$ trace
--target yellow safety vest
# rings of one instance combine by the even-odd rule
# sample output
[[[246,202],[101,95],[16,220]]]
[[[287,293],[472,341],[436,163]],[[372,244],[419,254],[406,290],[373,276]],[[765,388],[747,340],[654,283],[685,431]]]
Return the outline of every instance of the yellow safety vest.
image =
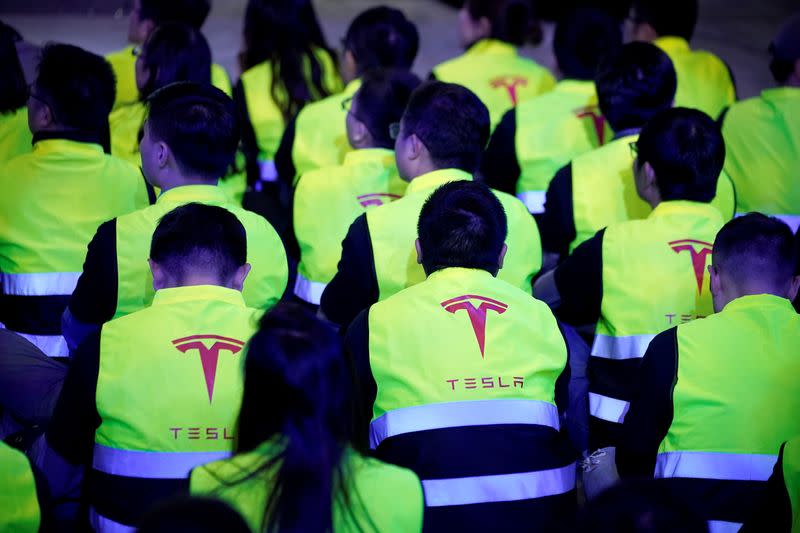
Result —
[[[0,114],[0,162],[9,160],[18,155],[31,152],[32,148],[32,134],[28,125],[28,114],[26,106],[5,114]]]
[[[355,150],[347,153],[341,166],[316,169],[308,172],[299,179],[294,196],[294,227],[301,253],[296,284],[294,290],[297,296],[307,302],[318,305],[324,288],[336,273],[338,262],[341,256],[341,244],[352,222],[367,209],[387,203],[402,197],[408,184],[398,176],[393,150],[379,148]]]
[[[41,521],[40,510],[35,481],[30,463],[25,455],[0,441],[0,531],[19,533],[35,533],[39,531]]]
[[[473,45],[460,56],[442,63],[433,69],[433,74],[438,80],[463,85],[476,94],[488,108],[490,113],[492,131],[506,111],[521,102],[549,91],[556,85],[556,80],[548,70],[531,59],[520,56],[513,45],[494,39],[483,39]]]
[[[785,484],[789,498],[792,512],[792,522],[791,533],[800,533],[800,437],[796,437],[786,443],[783,451],[782,464],[782,471]]]
[[[142,128],[146,114],[146,106],[139,101],[114,109],[109,116],[109,121],[111,140],[111,154],[125,160],[138,167],[142,166],[139,148],[139,134]]]

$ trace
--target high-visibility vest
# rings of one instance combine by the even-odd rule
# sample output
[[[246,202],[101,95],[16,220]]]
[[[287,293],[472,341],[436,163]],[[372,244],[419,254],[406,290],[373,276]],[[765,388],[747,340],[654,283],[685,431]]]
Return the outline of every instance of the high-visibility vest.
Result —
[[[109,115],[109,123],[111,139],[111,155],[124,159],[137,167],[141,166],[141,158],[139,150],[139,134],[142,128],[146,114],[146,106],[140,102],[136,102],[115,108]]]
[[[784,482],[790,502],[791,507],[792,519],[791,533],[800,533],[800,437],[795,437],[784,445],[781,465]]]
[[[18,155],[31,152],[32,148],[32,134],[28,126],[28,115],[27,106],[22,107],[6,114],[0,114],[0,162],[6,161]]]
[[[675,36],[666,36],[655,39],[653,43],[665,52],[671,59],[677,75],[677,87],[674,106],[700,109],[716,120],[722,111],[736,100],[736,92],[730,71],[723,61],[710,52],[698,50],[691,50],[688,43],[685,39]]]
[[[555,319],[545,304],[485,271],[461,268],[449,268],[432,273],[427,280],[370,307],[368,319],[370,368],[377,388],[369,434],[370,444],[378,457],[413,470],[422,478],[430,527],[463,521],[463,508],[485,503],[481,511],[469,514],[481,525],[501,521],[507,505],[512,508],[522,500],[549,499],[549,503],[516,517],[534,523],[549,523],[558,513],[554,507],[570,508],[575,482],[574,457],[559,437],[559,416],[555,401],[555,385],[567,362],[566,344]]]
[[[442,169],[418,177],[411,181],[403,198],[367,212],[366,216],[371,240],[380,301],[425,279],[425,273],[417,261],[415,242],[417,235],[417,224],[424,202],[440,186],[452,181],[471,180],[472,176],[458,169]],[[508,248],[503,267],[498,274],[499,278],[527,292],[531,293],[531,279],[540,271],[542,258],[541,241],[536,224],[523,204],[513,196],[497,191],[493,191],[503,205],[507,218],[508,232],[506,243]]]
[[[604,231],[602,249],[602,292],[601,315],[597,325],[588,368],[589,376],[590,436],[592,449],[618,445],[619,432],[632,396],[641,359],[655,335],[677,324],[713,314],[713,307],[706,265],[711,263],[712,244],[723,222],[720,212],[710,204],[682,201],[669,201],[658,204],[646,219],[628,221],[611,225]]]
[[[333,505],[333,532],[365,531],[414,532],[421,531],[423,515],[423,493],[418,477],[409,470],[365,457],[348,448],[342,455],[343,471],[347,477],[347,489],[349,501],[345,501],[341,494],[335,495]],[[279,463],[273,464],[271,468],[263,470],[266,464],[274,459],[282,449],[277,439],[270,439],[251,452],[237,455],[230,459],[216,462],[196,468],[191,474],[190,489],[193,494],[217,497],[228,503],[243,516],[253,531],[268,530],[269,523],[264,524],[264,513]]]
[[[737,213],[756,211],[779,217],[796,231],[800,228],[800,148],[800,126],[796,117],[800,116],[800,88],[782,87],[763,91],[760,96],[739,102],[731,106],[725,116],[722,127],[727,149],[725,168],[736,186]]]
[[[301,253],[296,284],[294,289],[295,295],[307,302],[318,305],[326,285],[336,273],[338,262],[341,256],[341,244],[353,220],[368,209],[388,203],[403,196],[408,183],[400,178],[396,169],[393,151],[380,148],[353,150],[346,154],[344,162],[341,166],[316,169],[308,172],[299,179],[294,196],[294,228]]]
[[[81,273],[87,247],[98,226],[107,220],[148,205],[145,181],[138,169],[126,162],[103,153],[101,145],[62,139],[44,139],[36,142],[31,153],[19,156],[0,166],[0,186],[4,192],[0,197],[0,279],[3,301],[0,305],[0,323],[31,341],[49,356],[68,357],[68,348],[61,334],[61,317]]]
[[[637,134],[619,138],[601,147],[576,157],[572,162],[573,215],[576,232],[576,237],[570,245],[570,251],[593,236],[597,231],[614,223],[627,220],[642,219],[648,216],[652,209],[637,193],[633,174],[633,159],[629,144],[639,139]],[[724,170],[720,175],[717,186],[717,193],[711,204],[719,209],[724,221],[730,220],[734,213],[735,197],[733,185]]]
[[[520,56],[513,45],[494,39],[483,39],[473,45],[461,55],[438,65],[433,70],[434,76],[441,81],[463,85],[476,94],[489,109],[492,130],[507,111],[521,102],[549,91],[556,85],[555,79],[548,69],[540,65],[531,59]]]
[[[758,494],[773,471],[781,443],[800,434],[800,384],[796,378],[800,373],[800,317],[787,299],[767,294],[742,296],[727,304],[722,311],[707,318],[680,325],[677,329],[677,381],[672,392],[673,418],[667,434],[659,447],[654,476],[674,480],[665,485],[706,505],[705,518],[709,520],[712,531],[737,531],[750,512]]]
[[[29,462],[26,456],[21,452],[12,448],[3,442],[0,442],[0,531],[19,533],[35,533],[39,531],[41,520],[40,509],[34,476]]]
[[[545,196],[550,182],[559,169],[577,156],[598,147],[613,138],[613,133],[599,110],[594,83],[590,81],[565,80],[558,83],[552,91],[520,103],[515,109],[516,121],[515,150],[521,172],[517,185],[517,195],[526,205],[531,213],[540,213],[544,211]]]

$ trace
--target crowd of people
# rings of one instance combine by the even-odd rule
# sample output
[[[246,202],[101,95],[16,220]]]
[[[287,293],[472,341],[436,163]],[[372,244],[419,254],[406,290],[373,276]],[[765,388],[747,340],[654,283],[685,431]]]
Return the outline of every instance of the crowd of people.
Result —
[[[600,7],[567,8],[554,25],[554,73],[518,52],[537,33],[530,0],[465,0],[457,18],[464,53],[435,67],[425,81],[412,72],[421,37],[414,22],[396,7],[372,6],[352,19],[337,53],[323,34],[311,0],[248,0],[237,81],[215,62],[202,30],[211,0],[133,0],[127,47],[104,57],[70,44],[46,43],[40,49],[0,22],[0,531],[254,531],[494,531],[669,532],[800,531],[800,12],[783,22],[768,47],[776,86],[738,101],[733,72],[719,56],[690,46],[698,16],[697,0],[632,0],[626,20]]]

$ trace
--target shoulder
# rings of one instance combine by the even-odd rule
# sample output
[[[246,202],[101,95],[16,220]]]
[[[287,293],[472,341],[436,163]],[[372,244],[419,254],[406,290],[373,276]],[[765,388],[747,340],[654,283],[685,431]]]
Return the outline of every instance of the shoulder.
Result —
[[[226,205],[225,208],[236,216],[245,228],[247,233],[256,232],[262,235],[268,235],[280,240],[275,230],[266,218],[256,213],[234,205]]]
[[[298,180],[295,191],[295,195],[307,193],[312,187],[314,190],[334,188],[339,178],[347,178],[347,173],[345,167],[341,165],[331,166],[316,168],[310,170],[303,173]]]
[[[245,88],[248,88],[248,84],[261,82],[266,78],[271,77],[270,64],[267,60],[248,69],[242,73],[240,78]],[[259,89],[263,89],[263,87],[259,87]]]
[[[297,122],[313,121],[326,114],[326,113],[340,105],[343,98],[343,93],[340,92],[317,101],[309,103],[301,109],[297,116]],[[297,131],[301,131],[299,127]]]

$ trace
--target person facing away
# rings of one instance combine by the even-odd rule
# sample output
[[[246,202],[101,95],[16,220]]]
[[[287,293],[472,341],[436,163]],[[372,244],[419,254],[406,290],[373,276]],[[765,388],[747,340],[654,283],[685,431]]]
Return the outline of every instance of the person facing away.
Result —
[[[796,533],[800,527],[800,435],[783,443],[780,448],[777,461],[769,478],[760,503],[744,524],[740,532],[749,533],[761,531],[771,531],[783,533]]]
[[[493,133],[481,165],[481,173],[490,187],[518,196],[533,214],[543,213],[546,188],[557,171],[574,157],[604,144],[613,135],[598,107],[594,77],[601,59],[622,45],[622,33],[619,21],[603,10],[589,8],[575,8],[558,21],[553,40],[553,49],[561,79],[552,91],[522,102],[513,109],[507,111]]]
[[[423,280],[426,274],[417,262],[413,244],[419,213],[427,197],[440,185],[454,181],[471,181],[489,136],[489,116],[486,107],[473,92],[459,85],[430,80],[414,91],[403,114],[395,144],[395,157],[400,177],[409,182],[404,198],[368,211],[355,219],[342,243],[342,251],[336,274],[322,293],[321,308],[327,318],[345,327],[361,310]],[[510,252],[499,274],[500,278],[527,292],[531,291],[531,281],[541,268],[541,247],[536,224],[521,202],[512,196],[496,192],[508,218]]]
[[[444,184],[427,197],[417,224],[416,255],[428,278],[360,312],[347,332],[346,343],[364,392],[359,437],[368,442],[378,458],[415,470],[422,480],[426,501],[425,528],[433,531],[509,529],[523,523],[536,530],[549,531],[568,524],[575,509],[575,454],[560,434],[559,411],[568,378],[566,345],[557,323],[547,306],[527,292],[500,279],[498,273],[511,250],[504,207],[495,193],[482,184],[462,180]]]
[[[698,0],[681,0],[666,2],[659,0],[633,0],[627,21],[626,32],[631,41],[651,42],[666,52],[674,64],[678,80],[675,101],[676,106],[699,109],[716,119],[724,109],[736,100],[736,90],[733,75],[729,68],[722,60],[712,53],[704,50],[692,50],[689,45],[694,33],[698,17]]]
[[[276,303],[284,293],[288,277],[287,259],[280,238],[265,219],[238,206],[218,184],[233,159],[239,140],[239,128],[233,101],[214,86],[184,82],[168,85],[148,97],[144,135],[140,144],[143,172],[148,181],[162,191],[154,205],[106,222],[99,227],[88,248],[84,268],[63,319],[63,329],[71,348],[79,345],[83,338],[109,320],[128,314],[148,306],[154,297],[151,274],[146,267],[147,252],[151,237],[159,219],[169,211],[191,202],[223,207],[235,215],[244,226],[249,239],[248,262],[254,268],[243,288],[243,295],[248,307],[267,309]]]
[[[800,434],[800,386],[796,378],[800,372],[800,317],[790,304],[800,288],[800,276],[795,275],[797,253],[790,229],[781,221],[756,213],[731,220],[720,230],[714,242],[709,281],[716,313],[704,319],[677,325],[653,338],[642,360],[640,380],[623,427],[623,438],[615,457],[620,476],[661,478],[671,492],[685,495],[698,514],[709,521],[710,531],[737,531],[754,513],[775,465],[782,443]]]
[[[358,452],[353,442],[355,385],[342,350],[340,337],[331,326],[296,304],[280,304],[262,318],[260,327],[249,343],[244,370],[244,392],[237,425],[236,454],[230,459],[201,466],[193,469],[190,482],[192,494],[221,498],[241,513],[253,531],[421,531],[423,516],[423,494],[419,479],[411,470],[383,463]]]
[[[2,65],[2,76],[0,76],[0,162],[6,161],[18,155],[31,152],[32,135],[27,122],[27,113],[28,87],[23,69],[18,56],[16,45],[18,34],[11,28],[0,22],[0,65]]]
[[[103,58],[74,46],[50,43],[44,48],[36,80],[31,89],[28,101],[28,123],[34,142],[32,151],[0,164],[0,238],[0,282],[2,286],[0,321],[5,327],[22,335],[51,357],[66,357],[69,353],[61,331],[60,317],[76,284],[91,236],[104,220],[133,211],[148,204],[146,185],[139,171],[128,163],[104,153],[103,145],[114,96],[114,77],[109,65]]]
[[[261,312],[247,307],[241,293],[250,266],[246,261],[248,244],[245,229],[235,215],[222,207],[192,203],[176,208],[162,217],[152,236],[149,259],[156,295],[149,307],[105,324],[100,331],[87,338],[73,355],[71,365],[45,437],[48,447],[71,465],[88,467],[83,490],[90,507],[90,522],[96,531],[116,531],[120,526],[134,527],[151,506],[171,496],[188,490],[188,474],[196,465],[230,456],[233,449],[234,426],[242,395],[243,348],[256,327]],[[55,497],[61,494],[58,468],[46,471]]]
[[[531,59],[518,55],[517,49],[525,44],[530,38],[532,19],[530,3],[524,0],[465,0],[458,16],[458,29],[461,44],[466,51],[461,55],[438,65],[432,70],[432,78],[465,86],[476,94],[485,103],[490,113],[492,131],[506,111],[523,101],[551,90],[557,82],[548,70]]]
[[[796,119],[800,111],[800,24],[800,11],[784,23],[770,46],[770,69],[779,87],[763,90],[759,96],[733,104],[721,118],[723,134],[728,152],[725,168],[736,186],[737,213],[758,211],[780,218],[796,232],[800,229],[800,182],[797,171],[800,166],[800,125]]]

